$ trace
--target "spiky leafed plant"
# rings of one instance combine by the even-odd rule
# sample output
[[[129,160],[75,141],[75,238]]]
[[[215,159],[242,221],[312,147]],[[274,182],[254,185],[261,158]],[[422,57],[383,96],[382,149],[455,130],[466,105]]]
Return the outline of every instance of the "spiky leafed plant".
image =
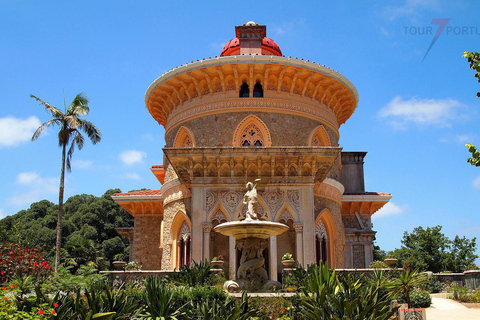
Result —
[[[69,173],[71,170],[71,161],[76,144],[79,150],[83,148],[85,139],[81,132],[84,132],[94,145],[101,141],[101,134],[99,129],[92,123],[81,118],[89,113],[88,98],[84,93],[80,93],[74,99],[69,106],[64,105],[64,112],[53,106],[47,102],[33,95],[29,95],[45,107],[46,111],[51,113],[52,119],[45,122],[36,130],[32,137],[32,141],[36,141],[47,126],[59,126],[58,139],[59,146],[62,150],[61,173],[60,177],[59,198],[59,208],[57,225],[56,230],[56,247],[55,270],[57,270],[60,263],[60,253],[62,233],[63,200],[64,194],[64,187],[65,167]],[[69,145],[68,152],[67,152],[67,145]]]
[[[391,281],[388,286],[391,290],[391,296],[403,292],[406,298],[409,310],[412,306],[410,296],[410,290],[413,288],[418,287],[424,284],[428,281],[428,276],[423,272],[416,270],[407,269],[402,272],[399,276]]]

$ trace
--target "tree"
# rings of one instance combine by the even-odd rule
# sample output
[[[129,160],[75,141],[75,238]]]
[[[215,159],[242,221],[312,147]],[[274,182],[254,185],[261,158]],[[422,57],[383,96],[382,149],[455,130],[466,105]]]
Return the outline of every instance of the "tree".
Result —
[[[414,229],[412,233],[405,232],[402,241],[403,246],[389,254],[397,259],[402,263],[407,263],[413,268],[435,272],[447,271],[462,272],[464,268],[478,257],[475,253],[476,247],[476,237],[471,240],[456,236],[453,242],[441,232],[442,226],[426,227],[426,229],[419,227]]]
[[[393,279],[386,287],[392,288],[391,295],[394,295],[403,292],[406,298],[407,303],[410,310],[412,307],[410,296],[410,291],[411,289],[422,285],[426,283],[428,279],[426,274],[417,270],[407,269],[400,273],[398,278]]]
[[[470,52],[464,51],[464,55],[463,53],[464,58],[467,58],[469,63],[470,63],[470,69],[474,70],[476,71],[475,76],[476,77],[478,82],[480,83],[480,53],[476,52]],[[477,92],[477,97],[480,97],[480,92]]]
[[[474,70],[476,71],[475,76],[476,77],[478,82],[480,83],[480,53],[476,52],[470,52],[464,51],[464,52],[463,56],[468,59],[468,61],[470,64],[470,69]],[[478,149],[472,144],[466,144],[466,146],[469,150],[469,152],[473,155],[469,158],[468,158],[467,162],[474,166],[480,167],[480,153]],[[477,97],[480,97],[480,92],[477,92]]]
[[[466,146],[472,155],[471,157],[467,159],[467,162],[474,166],[480,167],[480,151],[472,144],[466,144]]]
[[[81,151],[85,140],[81,132],[84,132],[94,145],[101,141],[101,134],[98,128],[92,123],[81,118],[89,113],[88,99],[84,93],[79,93],[74,99],[68,107],[64,106],[64,112],[35,96],[29,95],[45,107],[46,111],[51,112],[52,119],[45,122],[36,130],[32,137],[32,141],[36,141],[47,126],[59,126],[58,139],[59,146],[62,150],[61,172],[60,179],[58,216],[56,232],[56,243],[55,270],[57,270],[60,263],[60,254],[62,234],[63,199],[64,195],[64,188],[65,166],[69,173],[71,170],[71,161],[75,147],[75,144]],[[68,152],[66,150],[70,144]]]

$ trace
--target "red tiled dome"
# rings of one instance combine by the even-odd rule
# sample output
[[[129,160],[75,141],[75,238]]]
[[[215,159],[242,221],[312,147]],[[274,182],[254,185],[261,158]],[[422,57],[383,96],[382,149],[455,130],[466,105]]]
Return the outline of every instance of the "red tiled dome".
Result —
[[[282,52],[276,42],[271,39],[265,36],[262,40],[262,55],[269,55],[282,56]],[[234,38],[225,44],[221,52],[220,56],[229,56],[236,55],[240,54],[240,41],[238,38]]]

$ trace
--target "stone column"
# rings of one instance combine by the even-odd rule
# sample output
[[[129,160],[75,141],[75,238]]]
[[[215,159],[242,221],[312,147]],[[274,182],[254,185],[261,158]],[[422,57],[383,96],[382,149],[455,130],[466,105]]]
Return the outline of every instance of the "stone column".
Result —
[[[302,217],[303,221],[303,260],[304,266],[315,263],[315,230],[314,207],[314,198],[313,185],[310,186],[302,187],[300,196],[301,198],[301,210],[305,213]]]
[[[297,256],[296,258],[299,264],[303,265],[301,266],[307,266],[305,265],[304,256],[304,252],[303,233],[303,225],[301,224],[294,224],[294,227],[296,235],[296,252]]]
[[[270,261],[269,272],[270,270],[270,280],[278,281],[277,280],[277,262],[278,264],[277,257],[277,236],[271,236],[270,239],[269,257]]]
[[[205,205],[204,197],[204,193],[202,189],[198,186],[192,186],[192,217],[191,215],[192,228],[191,232],[192,234],[191,245],[192,255],[191,259],[198,262],[202,260],[203,250],[203,230],[202,226],[203,220],[203,214],[205,211],[204,205]]]
[[[210,251],[210,235],[212,228],[212,224],[208,223],[204,223],[206,224],[203,224],[203,255],[202,260],[208,259],[206,260],[210,261],[211,260]]]
[[[235,280],[236,278],[236,259],[236,240],[235,238],[230,236],[229,239],[229,279],[231,280]]]

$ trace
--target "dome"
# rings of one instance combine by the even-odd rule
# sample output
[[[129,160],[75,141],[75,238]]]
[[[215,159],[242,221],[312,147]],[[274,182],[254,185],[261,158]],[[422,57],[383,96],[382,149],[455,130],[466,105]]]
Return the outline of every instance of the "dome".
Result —
[[[282,53],[277,43],[273,40],[267,37],[263,37],[262,41],[261,52],[262,55],[269,55],[282,56]],[[240,42],[239,38],[234,38],[226,43],[221,52],[220,56],[225,56],[240,55]]]

